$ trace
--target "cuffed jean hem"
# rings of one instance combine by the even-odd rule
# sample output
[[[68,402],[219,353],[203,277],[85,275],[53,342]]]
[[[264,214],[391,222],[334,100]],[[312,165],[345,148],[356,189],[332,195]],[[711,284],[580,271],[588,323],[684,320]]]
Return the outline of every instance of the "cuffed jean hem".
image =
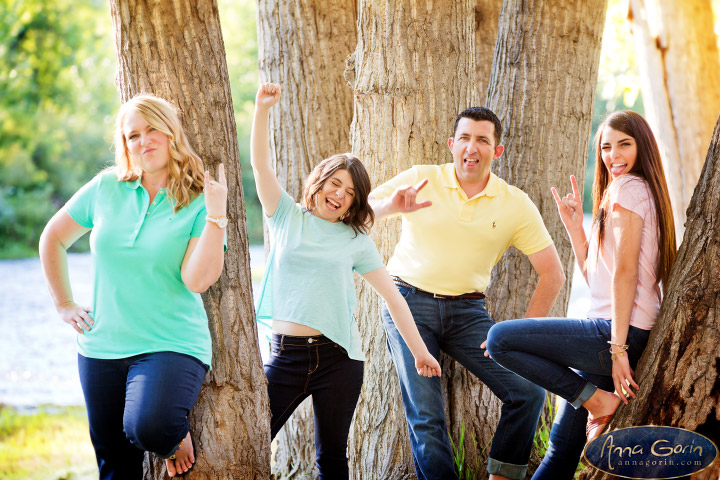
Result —
[[[581,408],[584,403],[593,395],[598,388],[591,383],[586,381],[584,386],[580,392],[575,399],[568,402],[576,409]]]
[[[488,458],[487,470],[490,475],[498,475],[506,477],[513,480],[522,480],[525,478],[528,465],[520,465],[502,462],[492,458]]]

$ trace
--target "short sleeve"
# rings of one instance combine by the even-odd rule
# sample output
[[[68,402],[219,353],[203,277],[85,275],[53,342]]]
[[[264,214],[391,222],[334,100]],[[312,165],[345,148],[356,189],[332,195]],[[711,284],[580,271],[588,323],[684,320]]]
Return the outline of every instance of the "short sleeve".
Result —
[[[200,196],[194,201],[199,201],[203,202],[202,207],[198,209],[193,225],[190,237],[197,237],[201,236],[201,235],[206,223],[205,216],[206,218],[206,209],[204,203],[204,194],[200,194]]]
[[[363,242],[358,255],[352,268],[360,275],[376,270],[385,266],[374,243],[370,237],[360,233],[357,239]]]
[[[516,231],[511,244],[521,251],[524,255],[530,255],[544,249],[553,244],[552,238],[547,230],[541,215],[537,207],[527,195],[523,195],[523,199],[524,203],[522,215],[523,220]]]
[[[94,212],[96,195],[100,185],[102,174],[99,174],[87,183],[76,192],[65,205],[64,208],[73,220],[83,227],[88,228],[93,228],[94,224]]]
[[[414,185],[418,180],[418,168],[413,167],[400,173],[388,181],[371,191],[370,196],[377,199],[383,199],[388,197],[399,187],[405,185]]]
[[[296,204],[286,191],[283,189],[281,193],[281,197],[275,212],[270,218],[265,213],[264,215],[269,227],[274,229],[285,221],[290,211]]]
[[[638,215],[644,220],[648,212],[648,205],[649,195],[646,184],[641,178],[630,175],[623,175],[612,182],[609,188],[609,200],[613,211],[617,205]]]

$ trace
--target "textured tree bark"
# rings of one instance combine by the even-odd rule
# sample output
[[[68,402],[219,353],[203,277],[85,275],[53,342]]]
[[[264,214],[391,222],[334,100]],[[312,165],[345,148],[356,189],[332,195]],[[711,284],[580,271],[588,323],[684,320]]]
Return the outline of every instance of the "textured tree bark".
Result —
[[[451,161],[447,146],[455,116],[471,102],[475,80],[475,1],[433,0],[418,2],[407,0],[386,3],[360,0],[358,17],[358,45],[345,75],[355,87],[355,114],[351,130],[352,149],[364,162],[375,186],[415,164],[439,164]],[[360,300],[357,315],[366,355],[365,380],[352,428],[349,450],[351,477],[355,479],[404,479],[415,478],[397,377],[388,353],[382,326],[378,299],[369,286],[362,284],[359,289]],[[377,222],[372,235],[385,261],[390,257],[399,236],[400,221],[391,219]]]
[[[278,105],[271,110],[270,121],[271,130],[270,139],[275,167],[281,184],[296,201],[300,200],[305,179],[315,165],[332,154],[345,152],[350,149],[349,132],[353,109],[352,91],[344,80],[345,59],[352,53],[356,42],[356,7],[354,3],[341,0],[320,1],[316,0],[301,0],[294,2],[278,0],[260,0],[258,6],[258,53],[261,82],[273,82],[282,84],[283,94]],[[273,473],[283,479],[316,477],[312,404],[310,398],[301,404],[277,436],[277,449],[274,456]]]
[[[222,36],[216,3],[211,0],[197,1],[177,0],[164,2],[147,0],[112,1],[111,8],[118,65],[116,84],[123,102],[140,92],[156,93],[174,103],[180,110],[184,128],[194,148],[214,175],[219,162],[225,163],[228,180],[229,198],[227,240],[228,244],[224,272],[220,279],[203,297],[208,314],[213,344],[213,369],[208,375],[197,403],[190,416],[191,430],[197,460],[190,477],[196,479],[267,479],[270,475],[269,411],[265,378],[261,364],[254,313],[238,147]],[[164,462],[147,455],[145,478],[166,478]]]
[[[715,118],[720,108],[720,62],[713,24],[713,17],[710,0],[631,0],[629,17],[632,25],[641,77],[643,97],[646,116],[654,131],[660,147],[674,211],[678,244],[683,238],[685,214],[703,164],[704,154],[711,136]]]
[[[506,181],[526,192],[538,207],[557,248],[565,271],[572,272],[573,260],[572,249],[550,193],[550,186],[560,187],[560,191],[569,190],[569,175],[576,174],[579,185],[583,184],[605,11],[605,0],[574,0],[570,2],[505,0],[501,11],[492,70],[486,104],[502,119],[505,153],[493,164],[493,171]],[[480,448],[490,444],[500,412],[500,401],[470,373],[454,365],[448,376],[453,379],[448,391],[452,436],[458,438],[463,419],[469,433],[475,437]],[[524,316],[537,283],[537,276],[526,257],[513,248],[508,251],[494,269],[487,293],[489,310],[495,322]],[[565,316],[571,284],[571,273],[551,313],[556,316]],[[530,471],[534,470],[539,459],[531,458]],[[479,463],[484,465],[486,453]]]
[[[711,439],[716,445],[720,444],[720,314],[720,177],[720,117],[714,131],[704,166],[687,212],[686,234],[674,263],[659,316],[643,356],[638,365],[636,379],[641,388],[637,398],[627,406],[621,405],[607,431],[634,425],[658,425],[678,427],[697,432]],[[720,462],[716,461],[713,467],[693,476],[694,480],[717,480],[720,474]],[[581,478],[585,480],[594,480],[616,478],[594,469],[586,469]]]
[[[475,53],[476,75],[473,85],[473,91],[469,106],[481,106],[485,105],[486,95],[491,73],[492,63],[497,35],[499,16],[502,5],[502,2],[497,0],[477,0],[475,7]]]

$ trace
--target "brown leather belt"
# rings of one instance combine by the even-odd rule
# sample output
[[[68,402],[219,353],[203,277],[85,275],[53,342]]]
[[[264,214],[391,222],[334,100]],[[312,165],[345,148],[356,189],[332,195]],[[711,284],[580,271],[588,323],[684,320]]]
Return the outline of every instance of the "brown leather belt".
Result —
[[[435,298],[451,300],[462,299],[485,299],[486,297],[483,292],[471,292],[460,295],[448,295],[438,294],[426,291],[412,285],[406,282],[399,277],[393,276],[392,278],[396,285],[401,286],[408,288],[413,289],[418,292],[433,296]]]

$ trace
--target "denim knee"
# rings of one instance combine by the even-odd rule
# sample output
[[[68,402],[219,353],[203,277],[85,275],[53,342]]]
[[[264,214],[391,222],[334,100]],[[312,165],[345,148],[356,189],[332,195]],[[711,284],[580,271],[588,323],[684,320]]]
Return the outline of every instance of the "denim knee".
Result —
[[[509,325],[509,322],[501,322],[493,325],[488,332],[486,348],[491,357],[491,358],[505,349],[502,343],[507,334],[506,330]]]
[[[179,443],[187,432],[187,418],[175,419],[156,411],[143,410],[134,415],[125,415],[123,419],[123,429],[129,441],[134,445],[142,450],[151,452],[162,458],[169,458],[175,451]]]

